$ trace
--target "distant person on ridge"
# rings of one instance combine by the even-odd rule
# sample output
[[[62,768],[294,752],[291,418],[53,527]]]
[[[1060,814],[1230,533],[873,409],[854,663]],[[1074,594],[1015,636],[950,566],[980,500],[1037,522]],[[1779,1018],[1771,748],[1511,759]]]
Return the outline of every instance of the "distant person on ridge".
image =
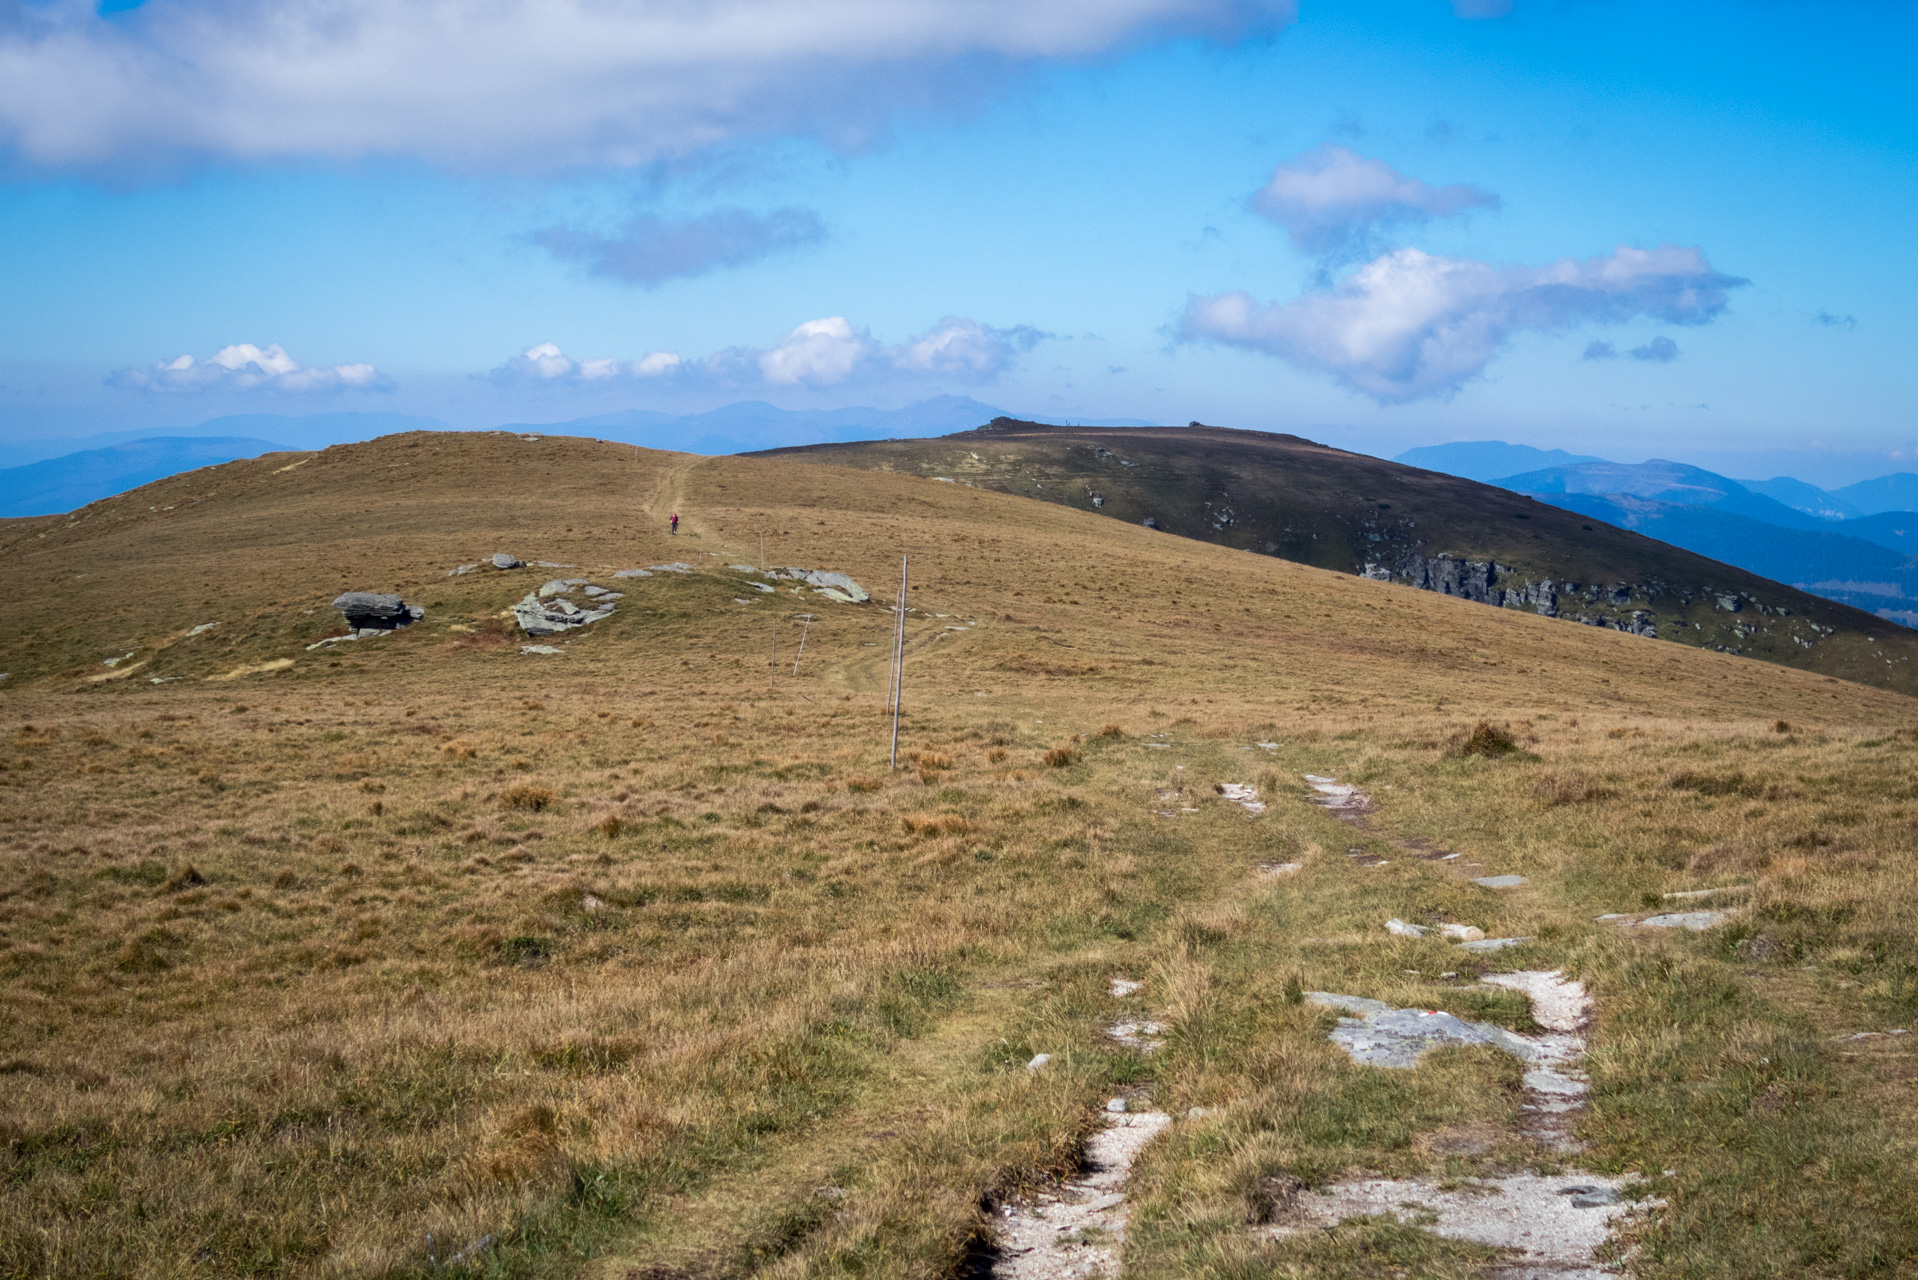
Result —
[[[677,513],[673,513],[670,517],[670,530],[671,534],[676,535],[679,522],[679,517]]]

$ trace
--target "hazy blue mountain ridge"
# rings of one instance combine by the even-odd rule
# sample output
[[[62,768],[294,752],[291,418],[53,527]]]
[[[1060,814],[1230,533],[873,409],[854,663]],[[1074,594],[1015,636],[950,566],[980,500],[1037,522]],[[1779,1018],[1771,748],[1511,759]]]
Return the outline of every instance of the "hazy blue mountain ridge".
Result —
[[[234,437],[161,437],[90,450],[0,470],[0,517],[23,517],[67,512],[102,498],[187,471],[286,449],[285,445],[258,439]]]
[[[1753,492],[1729,478],[1688,465],[1655,459],[1642,464],[1584,463],[1508,476],[1492,481],[1500,487],[1545,498],[1549,495],[1623,495],[1673,504],[1707,507],[1786,528],[1815,529],[1829,526],[1829,522]]]
[[[1417,447],[1404,451],[1391,461],[1486,483],[1497,483],[1501,477],[1549,468],[1603,460],[1593,456],[1572,454],[1560,449],[1545,450],[1525,445],[1514,445],[1501,441],[1476,441]]]

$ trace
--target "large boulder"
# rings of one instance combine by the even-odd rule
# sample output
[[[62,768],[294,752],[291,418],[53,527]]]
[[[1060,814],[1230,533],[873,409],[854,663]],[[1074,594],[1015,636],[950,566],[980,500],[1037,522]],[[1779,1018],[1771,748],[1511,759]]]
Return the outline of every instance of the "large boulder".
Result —
[[[494,568],[500,570],[510,570],[522,567],[524,563],[509,553],[500,552],[494,554],[491,558],[491,563]]]
[[[357,591],[343,593],[332,602],[332,606],[341,612],[349,628],[356,630],[391,630],[407,625],[424,614],[422,609],[407,606],[400,595]]]

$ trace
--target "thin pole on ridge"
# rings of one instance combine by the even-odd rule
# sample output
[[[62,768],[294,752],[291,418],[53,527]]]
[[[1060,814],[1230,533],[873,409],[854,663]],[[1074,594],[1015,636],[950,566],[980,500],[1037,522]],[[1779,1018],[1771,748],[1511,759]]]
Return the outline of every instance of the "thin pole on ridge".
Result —
[[[802,637],[798,647],[792,675],[796,677],[798,672],[811,620],[811,616],[805,616],[802,625]]]
[[[769,689],[776,688],[776,674],[778,662],[777,655],[777,632],[778,622],[776,614],[772,620],[771,637],[771,647],[769,661]]]
[[[893,722],[892,727],[890,767],[896,771],[898,754],[897,750],[899,724],[903,690],[903,641],[908,583],[908,557],[902,555],[901,587],[898,598],[895,623],[892,701]]]

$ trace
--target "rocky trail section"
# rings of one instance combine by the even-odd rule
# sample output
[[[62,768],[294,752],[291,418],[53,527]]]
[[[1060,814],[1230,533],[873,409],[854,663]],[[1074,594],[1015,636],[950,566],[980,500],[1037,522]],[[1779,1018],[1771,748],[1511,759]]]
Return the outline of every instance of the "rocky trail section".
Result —
[[[1141,1091],[1112,1098],[1106,1105],[1104,1126],[1087,1140],[1082,1166],[1077,1175],[995,1208],[992,1274],[1004,1280],[1083,1280],[1118,1276],[1131,1209],[1126,1190],[1133,1164],[1149,1143],[1172,1122],[1170,1115],[1152,1108]],[[1127,1018],[1107,1026],[1106,1036],[1147,1056],[1160,1049],[1166,1024],[1145,1018]],[[1142,981],[1121,976],[1110,979],[1110,993],[1116,1000],[1132,997],[1144,988]],[[1044,1070],[1052,1056],[1041,1053],[1028,1064],[1028,1070]]]
[[[1634,1175],[1615,1177],[1573,1172],[1548,1176],[1524,1172],[1478,1179],[1460,1186],[1427,1178],[1350,1180],[1317,1192],[1298,1190],[1270,1232],[1277,1237],[1334,1225],[1352,1217],[1407,1214],[1405,1221],[1444,1236],[1498,1248],[1509,1255],[1489,1272],[1503,1280],[1594,1280],[1620,1273],[1599,1258],[1619,1217],[1633,1210],[1624,1195],[1639,1179]],[[1485,976],[1483,983],[1527,994],[1541,1032],[1526,1036],[1489,1023],[1466,1021],[1441,1011],[1396,1008],[1377,1000],[1325,992],[1307,993],[1308,1001],[1348,1013],[1328,1036],[1362,1066],[1411,1070],[1427,1052],[1449,1045],[1487,1045],[1512,1054],[1525,1064],[1521,1124],[1523,1133],[1547,1151],[1570,1157],[1582,1149],[1571,1131],[1589,1088],[1580,1066],[1592,1004],[1582,984],[1556,971],[1519,971]]]
[[[1109,1110],[1113,1104],[1128,1109],[1129,1100],[1120,1098],[1110,1103],[1106,1126],[1087,1141],[1084,1168],[1080,1175],[1028,1199],[1003,1205],[998,1211],[994,1275],[1005,1280],[1085,1280],[1118,1276],[1131,1208],[1125,1189],[1133,1164],[1148,1144],[1171,1123],[1171,1116],[1155,1110]]]

